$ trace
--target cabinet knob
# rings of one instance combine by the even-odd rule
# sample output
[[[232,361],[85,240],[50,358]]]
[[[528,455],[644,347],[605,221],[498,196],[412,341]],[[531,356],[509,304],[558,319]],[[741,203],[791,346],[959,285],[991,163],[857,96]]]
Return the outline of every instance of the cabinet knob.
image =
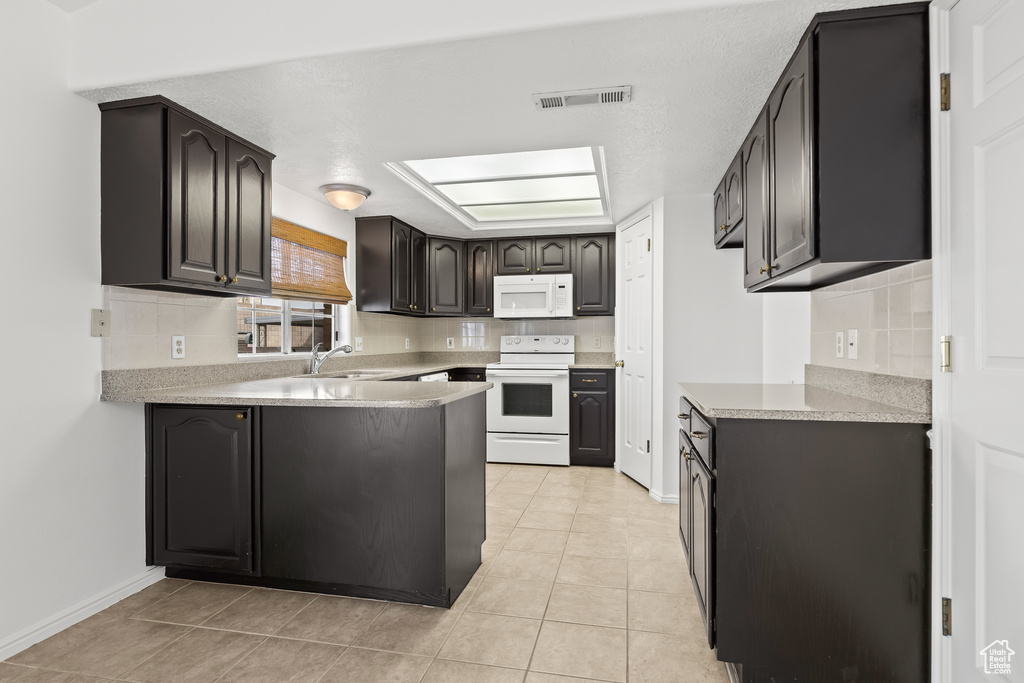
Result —
[[[536,270],[537,273],[540,273],[541,272],[541,268],[539,266]]]
[[[491,312],[491,308],[489,306],[486,310],[487,312]]]
[[[759,268],[759,274],[771,273],[770,272],[772,266],[768,265]]]
[[[581,310],[581,307],[579,306],[577,306],[576,310],[579,311]]]
[[[436,307],[432,307],[431,310],[434,312],[436,312]]]
[[[237,412],[235,416],[236,420],[240,421],[244,421],[246,418],[245,414],[241,412]]]
[[[237,284],[238,282],[238,277],[236,276],[231,279],[232,284]]]
[[[223,283],[227,281],[227,277],[226,275],[222,275],[220,276],[219,276],[218,280]]]
[[[704,439],[708,436],[706,432],[698,431],[691,431],[690,434],[691,437],[697,439]]]
[[[578,398],[578,394],[577,393],[573,393],[573,398]]]
[[[722,225],[718,227],[718,229],[719,231],[723,231],[727,228],[727,224],[722,224]]]

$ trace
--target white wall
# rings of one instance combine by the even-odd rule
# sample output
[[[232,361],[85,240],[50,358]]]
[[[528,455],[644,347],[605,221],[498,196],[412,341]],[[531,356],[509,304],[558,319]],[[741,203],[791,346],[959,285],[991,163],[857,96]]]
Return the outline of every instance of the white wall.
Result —
[[[745,293],[742,282],[742,250],[714,250],[712,237],[713,211],[711,195],[669,195],[664,198],[664,235],[663,240],[664,298],[661,311],[663,322],[663,387],[661,401],[661,457],[656,457],[652,488],[667,496],[678,495],[678,382],[762,382],[763,352],[762,297]]]
[[[0,111],[1,128],[7,132],[0,171],[0,203],[4,208],[4,266],[0,271],[0,288],[7,294],[8,314],[0,340],[0,372],[3,378],[0,465],[0,660],[31,643],[33,629],[145,572],[143,407],[100,403],[101,340],[89,337],[90,309],[101,306],[99,235],[99,113],[95,105],[70,93],[67,87],[68,19],[62,11],[41,0],[9,0],[0,6],[0,61],[4,66],[4,106]]]
[[[791,383],[802,384],[804,377],[804,365],[810,362],[811,334],[811,294],[807,292],[777,292],[751,295],[763,298],[763,383]]]

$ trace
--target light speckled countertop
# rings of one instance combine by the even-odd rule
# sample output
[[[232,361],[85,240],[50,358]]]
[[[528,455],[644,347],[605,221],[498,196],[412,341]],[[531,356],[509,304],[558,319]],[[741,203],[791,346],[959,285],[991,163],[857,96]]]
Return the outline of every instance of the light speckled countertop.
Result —
[[[713,418],[842,421],[860,422],[931,423],[930,414],[864,399],[815,386],[800,384],[744,384],[678,383],[683,395],[705,416]]]
[[[439,406],[484,392],[493,385],[487,382],[457,382],[379,381],[408,375],[442,371],[466,365],[463,363],[421,363],[381,369],[375,367],[368,376],[348,378],[340,376],[361,371],[355,368],[314,376],[310,375],[155,389],[105,392],[100,398],[105,401],[145,403],[175,403],[205,405],[260,405],[416,408]]]

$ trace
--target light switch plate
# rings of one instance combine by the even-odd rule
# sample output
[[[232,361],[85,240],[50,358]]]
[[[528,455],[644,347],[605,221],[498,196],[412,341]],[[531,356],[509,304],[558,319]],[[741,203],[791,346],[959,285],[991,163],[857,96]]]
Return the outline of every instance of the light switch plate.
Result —
[[[91,309],[91,336],[96,337],[109,337],[111,325],[110,314],[110,310],[104,309]]]
[[[363,351],[363,337],[355,337],[355,341],[354,348],[355,351]]]
[[[858,359],[858,330],[854,329],[847,330],[847,351],[848,349],[847,357],[852,360]]]
[[[181,335],[172,336],[172,359],[181,359],[185,358],[185,336]]]
[[[447,349],[454,349],[455,347],[454,341],[454,337],[447,337],[446,344]]]
[[[844,333],[841,331],[836,332],[836,358],[843,358],[845,350],[844,337]]]

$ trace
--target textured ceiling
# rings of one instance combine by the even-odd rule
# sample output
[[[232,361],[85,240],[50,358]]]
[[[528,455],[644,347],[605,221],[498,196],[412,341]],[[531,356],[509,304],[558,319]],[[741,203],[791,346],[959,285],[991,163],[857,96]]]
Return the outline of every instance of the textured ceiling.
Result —
[[[100,0],[47,0],[51,4],[69,13],[73,13]]]
[[[604,146],[613,218],[619,220],[658,197],[672,192],[711,193],[763,104],[814,12],[880,3],[869,1],[781,0],[767,3],[710,9],[414,47],[310,59],[240,70],[86,92],[81,94],[97,102],[153,94],[164,95],[275,153],[274,180],[300,193],[326,202],[317,187],[332,181],[368,186],[374,193],[354,215],[393,214],[429,232],[465,236],[471,232],[382,166],[387,161],[597,145]],[[536,111],[530,93],[632,84],[634,102],[623,106]]]

